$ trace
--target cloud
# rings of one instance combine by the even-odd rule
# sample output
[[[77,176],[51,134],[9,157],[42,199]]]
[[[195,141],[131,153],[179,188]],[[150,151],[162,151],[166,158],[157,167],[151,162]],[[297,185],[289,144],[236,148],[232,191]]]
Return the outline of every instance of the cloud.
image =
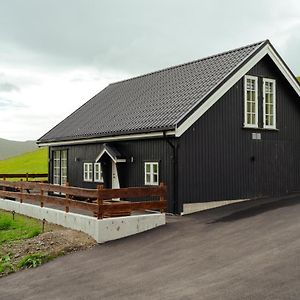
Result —
[[[13,101],[6,99],[4,99],[0,98],[0,108],[2,109],[8,107],[12,107],[13,105]]]
[[[1,83],[0,81],[0,93],[1,91],[8,92],[15,91],[19,91],[20,89],[19,87],[13,84],[7,82],[3,82]]]
[[[47,64],[52,68],[78,68],[82,66],[96,67],[100,70],[117,70],[133,74],[137,74],[188,61],[221,51],[267,38],[283,26],[290,23],[292,14],[299,19],[299,10],[297,1],[291,0],[284,1],[284,5],[270,0],[252,0],[250,5],[245,6],[243,2],[235,0],[221,1],[213,0],[208,2],[191,0],[185,2],[178,0],[154,0],[102,1],[82,0],[48,1],[30,0],[24,1],[11,0],[0,4],[0,36],[6,48],[19,48],[33,61]]]
[[[13,109],[18,108],[22,108],[27,107],[22,103],[20,103],[16,101],[8,99],[2,98],[0,96],[0,109],[3,110]]]
[[[18,74],[20,80],[30,78],[32,82],[39,80],[39,84],[24,84],[20,93],[8,93],[11,98],[0,97],[0,137],[16,140],[33,140],[37,139],[63,119],[109,84],[113,78],[119,81],[127,75],[123,73],[104,73],[99,72],[95,69],[84,69],[61,72],[59,74],[54,72],[47,72],[41,73],[35,70],[24,70],[16,68],[14,71],[10,68],[9,73],[14,73]],[[0,66],[6,75],[9,71]],[[74,82],[74,79],[81,79]]]

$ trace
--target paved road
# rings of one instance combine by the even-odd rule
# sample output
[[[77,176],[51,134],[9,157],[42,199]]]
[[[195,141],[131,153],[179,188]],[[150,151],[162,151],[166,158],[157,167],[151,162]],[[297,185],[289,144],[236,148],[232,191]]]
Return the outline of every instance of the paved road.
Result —
[[[292,198],[257,200],[247,203],[241,203],[183,217],[169,217],[167,226],[132,237],[98,246],[90,250],[62,257],[37,269],[23,271],[0,279],[0,300],[27,299],[50,300],[59,299],[204,299],[252,299],[300,299],[300,196]]]

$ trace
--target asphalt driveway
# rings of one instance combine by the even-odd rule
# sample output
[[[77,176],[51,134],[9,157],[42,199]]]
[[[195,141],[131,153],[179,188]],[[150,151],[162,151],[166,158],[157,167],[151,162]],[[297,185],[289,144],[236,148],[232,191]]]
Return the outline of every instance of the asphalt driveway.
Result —
[[[121,240],[107,243],[89,250],[62,257],[37,269],[23,271],[0,279],[0,300],[27,299],[47,300],[62,299],[229,299],[300,299],[300,195],[278,199],[255,200],[247,203],[241,203],[183,217],[169,217],[167,226]]]

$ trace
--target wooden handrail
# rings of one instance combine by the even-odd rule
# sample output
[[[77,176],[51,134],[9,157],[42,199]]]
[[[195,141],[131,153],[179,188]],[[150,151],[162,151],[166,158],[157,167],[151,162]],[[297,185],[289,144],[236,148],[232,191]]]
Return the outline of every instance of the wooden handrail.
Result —
[[[50,184],[23,181],[13,182],[0,180],[0,197],[5,197],[17,199],[22,203],[27,200],[35,202],[39,202],[42,208],[46,204],[52,204],[64,207],[66,212],[69,212],[69,208],[77,208],[92,212],[99,220],[105,216],[116,214],[122,215],[125,212],[130,213],[135,210],[160,210],[160,212],[165,211],[167,204],[166,198],[167,188],[163,183],[156,187],[137,187],[114,189],[104,189],[103,186],[98,186],[97,189],[86,189],[69,186],[61,186]],[[115,198],[120,198],[124,199],[131,198],[139,198],[148,197],[153,196],[159,197],[159,200],[132,202],[108,202],[103,200],[109,200]],[[89,200],[89,202],[75,200],[76,197],[83,199]],[[97,203],[91,203],[91,201],[95,202]]]
[[[16,174],[8,173],[1,173],[0,176],[0,178],[32,178],[48,178],[48,174],[46,173],[14,173]]]

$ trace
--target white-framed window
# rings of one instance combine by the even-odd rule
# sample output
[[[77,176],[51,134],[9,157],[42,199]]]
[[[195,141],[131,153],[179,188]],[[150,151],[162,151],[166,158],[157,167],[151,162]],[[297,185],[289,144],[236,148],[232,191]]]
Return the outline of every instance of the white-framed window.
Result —
[[[53,184],[56,185],[60,185],[60,151],[54,151],[53,154]]]
[[[158,185],[159,183],[159,163],[157,162],[145,162],[145,185]]]
[[[275,129],[276,127],[276,81],[272,79],[268,79],[264,78],[263,81],[263,124],[264,128],[269,129]]]
[[[97,182],[104,182],[103,178],[103,174],[102,170],[101,163],[94,163],[94,181]]]
[[[84,181],[90,182],[94,179],[92,178],[93,176],[93,164],[91,163],[84,163],[83,166],[83,177]]]
[[[61,185],[66,185],[67,181],[67,152],[68,151],[65,150],[61,151],[61,163],[60,161],[61,167]]]
[[[67,182],[67,169],[68,157],[67,150],[56,150],[54,151],[53,152],[53,184],[56,185],[65,185]]]
[[[253,76],[247,75],[246,74],[244,81],[244,126],[247,127],[257,128],[258,126],[258,78]]]

